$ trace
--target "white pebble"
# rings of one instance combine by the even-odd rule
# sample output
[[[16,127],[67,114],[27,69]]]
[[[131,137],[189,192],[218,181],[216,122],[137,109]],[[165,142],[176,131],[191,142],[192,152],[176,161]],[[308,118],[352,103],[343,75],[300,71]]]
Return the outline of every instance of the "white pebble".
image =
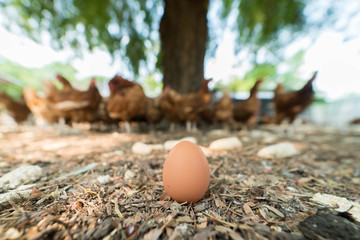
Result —
[[[237,148],[241,148],[242,146],[242,142],[236,137],[231,137],[227,138],[224,138],[218,139],[210,143],[209,149],[214,150],[227,150]]]
[[[110,176],[108,175],[104,175],[106,176],[99,176],[97,179],[97,180],[100,184],[104,185],[108,183],[110,179]]]
[[[42,170],[39,166],[31,165],[25,165],[27,166],[22,166],[18,168],[13,170],[10,172],[4,175],[0,178],[0,184],[1,188],[5,187],[6,188],[14,189],[15,188],[21,184],[26,183],[33,182],[40,178],[42,174]]]
[[[153,150],[163,150],[164,148],[162,144],[148,144],[148,147],[149,145],[152,149]]]
[[[189,141],[194,143],[197,144],[197,139],[193,137],[184,137],[184,138],[177,140],[169,140],[164,143],[164,149],[166,150],[170,150],[178,143],[182,141]]]
[[[127,181],[130,179],[135,177],[137,175],[135,173],[130,170],[127,170],[124,175],[124,180]]]
[[[288,142],[282,142],[284,143],[280,143],[268,146],[261,149],[257,154],[257,156],[267,158],[283,158],[290,157],[296,155],[300,153],[295,147],[292,143]]]
[[[101,155],[105,158],[107,158],[117,156],[123,156],[124,154],[124,152],[120,150],[116,150],[112,152],[104,153]]]
[[[4,161],[2,162],[0,162],[0,167],[1,168],[8,167],[10,164],[8,162]],[[0,161],[2,160],[2,157],[0,157]]]
[[[136,142],[132,147],[132,152],[136,154],[145,155],[146,155],[152,152],[152,150],[151,146],[148,145],[141,142]]]
[[[274,142],[278,140],[278,139],[279,138],[274,135],[270,135],[265,137],[264,136],[263,141],[265,144],[269,144]]]
[[[23,185],[18,188],[14,190],[11,190],[8,192],[0,194],[0,206],[8,204],[9,201],[15,202],[18,200],[25,199],[29,198],[33,190],[30,188],[32,188],[36,185],[35,184],[31,184],[29,185]]]
[[[208,148],[203,146],[199,146],[201,150],[202,150],[206,157],[208,157],[212,155],[213,154],[211,150]]]

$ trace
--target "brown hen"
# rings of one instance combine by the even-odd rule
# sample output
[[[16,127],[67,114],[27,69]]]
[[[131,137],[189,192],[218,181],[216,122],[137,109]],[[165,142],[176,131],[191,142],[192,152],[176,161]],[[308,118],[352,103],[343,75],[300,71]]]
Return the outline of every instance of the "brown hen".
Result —
[[[208,86],[208,82],[212,80],[204,80],[201,89],[197,92],[183,95],[178,93],[172,89],[168,86],[164,89],[163,94],[161,100],[161,107],[166,117],[171,123],[170,130],[173,130],[174,123],[182,121],[186,121],[186,131],[197,131],[196,124],[200,113],[205,110],[206,107],[210,101],[211,97]]]
[[[6,109],[8,114],[14,119],[16,123],[20,123],[26,121],[30,113],[30,110],[23,99],[17,101],[13,99],[9,96],[3,92],[0,92],[0,107],[2,103],[4,105]]]
[[[36,90],[30,87],[26,87],[24,91],[24,96],[26,104],[34,115],[36,119],[36,123],[39,124],[43,124],[44,122],[49,123],[54,123],[59,122],[59,121],[62,117],[60,112],[54,108],[53,104],[44,98],[38,96]]]
[[[96,85],[95,78],[92,79],[88,89],[84,91],[78,90],[72,87],[69,81],[62,77],[57,76],[59,81],[63,84],[63,90],[51,90],[52,94],[46,93],[46,99],[53,104],[54,108],[56,109],[72,122],[76,123],[83,122],[94,122],[97,118],[97,112],[102,98]]]
[[[289,118],[289,122],[291,123],[295,120],[296,116],[305,110],[314,100],[314,93],[312,84],[315,79],[317,75],[317,72],[315,72],[312,77],[300,90],[291,92],[286,92],[283,86],[279,83],[274,91],[274,95],[275,115],[276,113],[275,120],[276,124],[280,124],[284,119]]]
[[[226,124],[225,127],[230,126],[233,124],[234,120],[233,116],[234,106],[233,100],[230,96],[230,95],[229,91],[224,91],[222,97],[214,103],[214,118],[216,123],[222,123]]]
[[[131,132],[131,128],[129,122],[133,118],[137,116],[144,109],[146,98],[142,87],[138,84],[125,79],[117,75],[109,81],[110,95],[109,100],[107,106],[107,110],[110,117],[114,119],[119,119],[125,122],[125,129],[127,132]]]
[[[253,126],[257,124],[257,119],[260,107],[261,102],[260,101],[257,97],[257,93],[260,85],[262,83],[263,79],[258,79],[250,91],[250,95],[249,95],[248,99],[239,101],[240,102],[235,103],[234,108],[234,119],[239,122],[247,124],[247,126]]]

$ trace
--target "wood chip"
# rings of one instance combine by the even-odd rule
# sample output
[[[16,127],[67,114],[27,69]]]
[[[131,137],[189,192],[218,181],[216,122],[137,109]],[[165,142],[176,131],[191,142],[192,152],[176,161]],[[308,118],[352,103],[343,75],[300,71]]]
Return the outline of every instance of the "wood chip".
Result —
[[[255,215],[251,208],[250,209],[249,203],[245,203],[243,206],[244,211],[251,220],[255,222],[259,222],[259,217]]]

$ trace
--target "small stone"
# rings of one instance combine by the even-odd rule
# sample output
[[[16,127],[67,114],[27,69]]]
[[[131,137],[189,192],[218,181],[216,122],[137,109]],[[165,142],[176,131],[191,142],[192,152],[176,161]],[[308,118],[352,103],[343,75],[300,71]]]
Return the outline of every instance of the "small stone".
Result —
[[[203,146],[199,146],[201,150],[202,150],[206,157],[208,157],[212,155],[212,151],[210,149]]]
[[[269,144],[274,142],[278,140],[278,139],[279,138],[274,135],[270,135],[265,137],[264,136],[263,141],[265,144]]]
[[[0,163],[0,168],[8,167],[9,166],[9,162],[3,161],[1,162]],[[2,159],[2,157],[0,157],[0,162]]]
[[[31,188],[32,188],[36,185],[35,184],[32,184],[28,185],[23,185],[18,188],[14,190],[11,190],[5,193],[0,194],[0,206],[8,204],[10,201],[15,202],[19,200],[28,199],[33,191]]]
[[[104,175],[106,176],[99,176],[97,179],[97,180],[100,184],[104,185],[108,183],[110,179],[110,176],[108,175]]]
[[[124,175],[124,180],[127,181],[130,179],[135,177],[137,175],[135,173],[130,170],[127,170]]]
[[[242,144],[240,140],[236,137],[230,137],[228,138],[222,138],[214,141],[210,143],[209,149],[214,150],[227,150],[237,148],[241,148],[242,146]]]
[[[123,156],[124,154],[124,152],[120,150],[116,150],[111,152],[105,153],[103,153],[102,156],[106,158],[118,156]]]
[[[21,184],[30,182],[34,182],[42,176],[42,170],[39,166],[31,165],[25,165],[27,166],[22,166],[13,170],[10,172],[4,175],[0,178],[0,184],[1,188],[8,188],[13,189],[15,188]]]
[[[184,138],[177,140],[169,140],[164,143],[164,149],[166,150],[170,150],[178,143],[182,141],[189,141],[194,143],[197,144],[197,139],[193,137],[184,137]]]
[[[299,154],[300,153],[295,147],[292,143],[288,142],[282,142],[284,143],[280,143],[268,146],[261,149],[257,154],[257,156],[267,158],[284,158],[294,156]]]
[[[148,145],[141,142],[136,142],[132,147],[132,152],[136,154],[145,155],[146,155],[152,152],[152,150],[151,146]]]
[[[163,150],[164,148],[163,144],[151,144],[147,145],[150,146],[152,150]]]

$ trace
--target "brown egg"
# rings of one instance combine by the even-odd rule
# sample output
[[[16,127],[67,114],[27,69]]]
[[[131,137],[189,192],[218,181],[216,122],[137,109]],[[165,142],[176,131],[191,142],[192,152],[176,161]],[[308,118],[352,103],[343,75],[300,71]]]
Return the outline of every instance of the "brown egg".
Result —
[[[187,141],[182,141],[174,146],[169,153],[165,161],[163,169],[163,183],[166,193],[173,199],[180,203],[187,202],[195,203],[201,199],[207,190],[210,178],[210,172],[208,162],[202,150],[194,143]]]

